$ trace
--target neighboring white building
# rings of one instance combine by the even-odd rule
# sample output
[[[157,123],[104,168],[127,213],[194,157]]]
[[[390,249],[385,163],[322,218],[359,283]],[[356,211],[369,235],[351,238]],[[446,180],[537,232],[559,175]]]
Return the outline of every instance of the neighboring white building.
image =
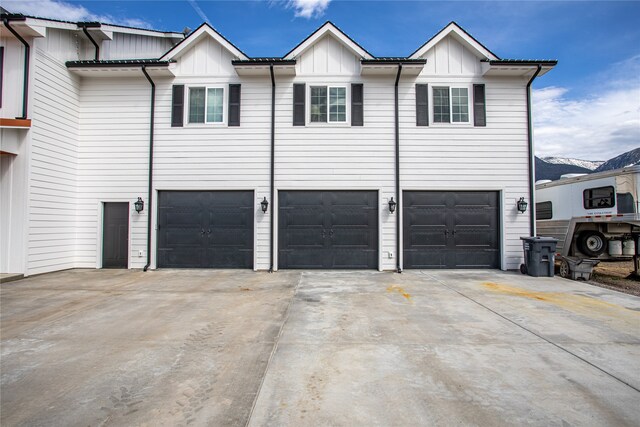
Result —
[[[531,235],[534,208],[521,215],[515,206],[521,197],[532,203],[530,120],[528,101],[529,83],[555,66],[555,60],[502,60],[452,22],[409,57],[376,58],[328,21],[282,58],[250,58],[206,23],[184,38],[181,33],[161,32],[94,23],[74,23],[3,14],[0,42],[3,56],[1,121],[2,131],[0,230],[0,271],[29,275],[71,268],[239,267],[260,270],[295,268],[373,268],[383,270],[410,268],[517,268],[522,259],[520,236]],[[25,43],[30,45],[26,115],[23,104]],[[138,198],[145,204],[141,212],[135,212]]]

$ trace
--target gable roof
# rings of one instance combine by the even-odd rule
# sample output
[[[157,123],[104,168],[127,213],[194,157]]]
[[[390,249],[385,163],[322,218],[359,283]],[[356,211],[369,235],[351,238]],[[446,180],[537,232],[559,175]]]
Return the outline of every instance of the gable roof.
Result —
[[[425,43],[409,56],[409,58],[415,59],[420,57],[432,48],[439,42],[446,37],[451,34],[455,35],[458,39],[463,41],[473,50],[479,55],[484,57],[484,59],[495,60],[501,59],[467,32],[454,21],[451,22]]]
[[[248,59],[247,55],[234,45],[207,23],[205,22],[180,42],[174,46],[159,59],[162,60],[170,60],[178,57],[192,46],[196,44],[204,38],[208,36],[212,38],[236,57],[244,60]]]
[[[327,21],[321,26],[286,54],[282,57],[285,59],[293,59],[298,56],[314,44],[318,40],[327,34],[331,34],[340,41],[357,55],[365,59],[371,59],[375,57],[345,33],[336,26],[331,21]]]

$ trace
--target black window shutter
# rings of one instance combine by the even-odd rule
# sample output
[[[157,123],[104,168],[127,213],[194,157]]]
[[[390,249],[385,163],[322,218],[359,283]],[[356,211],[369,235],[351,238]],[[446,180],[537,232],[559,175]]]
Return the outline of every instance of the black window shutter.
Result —
[[[305,107],[306,87],[304,83],[300,84],[293,84],[293,126],[305,126]]]
[[[172,127],[183,127],[184,107],[184,85],[173,85],[172,95],[171,124]]]
[[[486,115],[485,92],[485,84],[473,84],[474,120],[474,126],[486,126]]]
[[[363,126],[363,84],[351,84],[351,126]]]
[[[228,126],[240,126],[240,110],[241,88],[241,84],[229,84],[228,113]]]
[[[429,126],[429,117],[428,94],[428,84],[416,84],[415,88],[416,92],[416,122],[417,126]]]

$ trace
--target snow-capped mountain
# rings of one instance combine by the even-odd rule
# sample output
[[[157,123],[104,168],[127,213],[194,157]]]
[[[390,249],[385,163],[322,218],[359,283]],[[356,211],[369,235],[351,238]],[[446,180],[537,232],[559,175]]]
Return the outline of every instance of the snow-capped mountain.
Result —
[[[576,166],[594,171],[604,163],[604,161],[595,161],[578,159],[557,157],[545,157],[541,159],[550,164],[567,165]]]
[[[605,162],[597,168],[596,172],[598,172],[622,168],[640,164],[640,147],[622,154]]]

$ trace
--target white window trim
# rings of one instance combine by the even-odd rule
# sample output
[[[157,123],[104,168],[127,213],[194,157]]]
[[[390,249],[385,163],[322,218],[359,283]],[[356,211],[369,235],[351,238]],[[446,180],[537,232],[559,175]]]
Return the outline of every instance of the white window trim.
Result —
[[[186,93],[187,91],[184,119],[183,123],[189,127],[200,127],[223,126],[227,126],[228,94],[227,85],[204,85],[195,84],[186,86]],[[205,90],[204,123],[191,123],[189,120],[190,98],[191,95],[190,88],[204,88]],[[207,121],[207,114],[208,92],[209,89],[223,89],[223,116],[221,122],[215,122]]]
[[[473,84],[456,84],[442,83],[440,84],[429,84],[429,106],[430,124],[437,127],[442,126],[444,127],[449,126],[464,126],[472,127],[474,114],[473,109],[472,94]],[[450,121],[444,123],[435,121],[433,89],[436,88],[444,88],[448,88],[449,102],[449,117]],[[452,89],[456,88],[467,88],[468,122],[453,122],[453,108]]]
[[[351,94],[350,85],[346,84],[312,83],[314,84],[307,84],[306,93],[305,111],[306,117],[306,126],[315,127],[341,127],[350,126],[351,120],[350,113],[351,115]],[[311,122],[311,87],[327,87],[327,122]],[[345,121],[329,121],[329,98],[330,88],[345,88]]]

